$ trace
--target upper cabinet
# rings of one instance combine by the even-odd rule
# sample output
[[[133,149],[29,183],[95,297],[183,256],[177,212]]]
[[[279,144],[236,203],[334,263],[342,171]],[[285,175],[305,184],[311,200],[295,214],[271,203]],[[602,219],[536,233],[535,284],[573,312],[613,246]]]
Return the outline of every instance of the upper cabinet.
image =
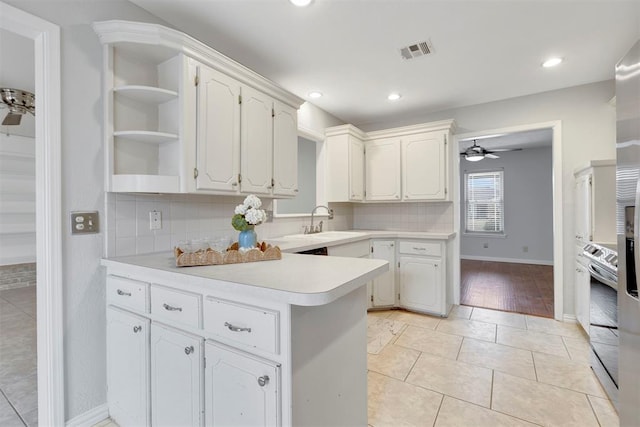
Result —
[[[350,125],[339,126],[327,129],[328,170],[327,187],[328,200],[332,202],[357,201],[384,202],[395,201],[449,201],[451,174],[450,161],[457,157],[450,152],[452,148],[448,142],[451,138],[454,124],[452,120],[437,122],[371,132],[367,134]],[[364,198],[354,197],[353,183],[353,175],[361,174],[362,167],[365,175]],[[364,160],[351,154],[350,149],[356,145],[355,141],[364,142]]]
[[[367,135],[352,125],[343,125],[326,129],[326,139],[325,139],[327,158],[326,189],[328,202],[364,201],[364,140]]]
[[[616,244],[616,205],[615,201],[616,189],[616,165],[615,160],[594,160],[584,166],[574,170],[575,182],[575,237],[580,243],[591,242]]]
[[[231,194],[252,193],[276,197],[292,197],[297,193],[297,109],[304,101],[280,88],[268,80],[183,33],[159,25],[124,21],[95,22],[93,26],[104,46],[104,92],[106,168],[106,190],[117,192],[141,192]]]

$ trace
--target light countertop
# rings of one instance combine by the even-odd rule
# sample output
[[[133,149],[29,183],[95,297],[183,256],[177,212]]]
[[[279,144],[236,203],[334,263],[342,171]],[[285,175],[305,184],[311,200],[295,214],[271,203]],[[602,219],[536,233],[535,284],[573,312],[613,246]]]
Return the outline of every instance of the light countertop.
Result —
[[[284,253],[281,260],[209,266],[187,267],[176,267],[174,255],[168,252],[102,259],[102,265],[107,267],[110,274],[147,280],[152,283],[160,283],[164,281],[176,283],[186,283],[204,288],[228,293],[243,294],[256,298],[265,298],[294,305],[314,306],[327,304],[347,294],[388,270],[388,262],[383,260],[318,256],[303,255]]]
[[[283,252],[294,253],[324,247],[329,247],[363,240],[380,238],[387,239],[394,239],[398,238],[405,239],[448,240],[455,236],[455,233],[445,233],[401,231],[359,230],[352,230],[348,231],[329,231],[321,233],[304,235],[302,234],[264,239],[269,243],[279,246]]]

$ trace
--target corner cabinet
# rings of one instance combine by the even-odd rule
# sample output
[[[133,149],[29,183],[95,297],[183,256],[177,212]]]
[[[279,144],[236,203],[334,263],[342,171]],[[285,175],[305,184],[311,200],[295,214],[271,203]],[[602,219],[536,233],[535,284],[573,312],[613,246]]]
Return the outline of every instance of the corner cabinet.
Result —
[[[104,46],[104,123],[106,159],[106,191],[131,192],[230,194],[256,193],[267,196],[294,197],[297,192],[297,110],[303,101],[248,69],[183,33],[155,24],[121,21],[94,22],[93,27]]]

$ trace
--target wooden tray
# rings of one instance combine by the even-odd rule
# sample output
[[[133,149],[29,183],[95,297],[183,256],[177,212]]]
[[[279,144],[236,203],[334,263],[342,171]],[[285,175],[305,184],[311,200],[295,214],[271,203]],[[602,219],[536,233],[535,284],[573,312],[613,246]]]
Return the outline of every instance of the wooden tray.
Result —
[[[281,251],[278,246],[272,246],[263,242],[260,246],[245,252],[241,252],[235,248],[235,244],[223,253],[212,249],[202,250],[195,252],[183,252],[176,247],[174,251],[177,267],[215,265],[241,263],[274,260],[278,260],[282,258]]]

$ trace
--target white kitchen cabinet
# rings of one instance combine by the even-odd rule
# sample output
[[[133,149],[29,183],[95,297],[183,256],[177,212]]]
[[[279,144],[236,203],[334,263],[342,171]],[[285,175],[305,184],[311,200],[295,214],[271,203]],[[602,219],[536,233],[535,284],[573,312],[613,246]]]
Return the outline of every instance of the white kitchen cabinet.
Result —
[[[238,81],[209,67],[197,64],[191,60],[198,79],[197,92],[196,168],[196,190],[222,191],[235,193],[239,191],[238,179],[240,171],[240,96],[241,86]]]
[[[207,363],[205,370],[205,402],[206,424],[210,426],[274,426],[281,425],[279,410],[280,405],[279,398],[281,394],[280,385],[280,365],[213,342],[206,342],[205,347],[205,355]]]
[[[273,196],[290,196],[295,197],[298,192],[298,139],[297,110],[281,102],[274,100],[273,137]]]
[[[104,47],[103,84],[104,103],[105,191],[122,192],[233,194],[250,193],[292,198],[297,188],[296,160],[297,156],[297,108],[305,101],[282,89],[250,70],[181,32],[155,24],[121,21],[94,22],[93,27]]]
[[[591,241],[599,243],[615,244],[616,240],[615,217],[616,167],[615,160],[602,160],[598,161],[592,161],[574,171],[575,180],[575,236],[578,241],[585,243]]]
[[[575,264],[575,277],[574,281],[575,285],[575,303],[576,317],[586,334],[589,335],[590,331],[590,290],[591,276],[586,263],[579,257]]]
[[[396,305],[395,272],[396,274],[395,265],[396,265],[395,258],[396,249],[394,240],[373,240],[371,244],[371,258],[376,259],[383,259],[389,262],[389,270],[376,278],[372,281],[371,304],[374,307],[387,307]]]
[[[400,306],[418,311],[442,316],[446,316],[451,306],[450,298],[447,286],[446,262],[444,256],[443,244],[439,242],[399,241],[399,294]]]
[[[401,164],[400,157],[401,147],[399,138],[387,138],[367,142],[365,146],[365,188],[367,201],[399,201],[401,198]]]
[[[327,171],[326,176],[327,184],[326,189],[328,202],[346,202],[353,201],[358,202],[364,200],[364,171],[365,167],[364,146],[363,140],[366,136],[363,132],[351,125],[345,125],[325,129],[325,141],[327,153]]]
[[[107,391],[110,417],[121,426],[150,426],[150,405],[148,393],[150,386],[149,347],[149,320],[131,313],[109,306],[107,310]]]
[[[432,132],[410,135],[402,139],[401,147],[402,169],[402,197],[404,201],[419,200],[445,200],[447,196],[447,171],[448,167],[447,144],[447,132],[441,131]]]
[[[154,426],[202,426],[204,421],[202,404],[203,392],[203,357],[202,350],[203,342],[202,338],[153,322],[151,326],[151,380],[152,418]]]

